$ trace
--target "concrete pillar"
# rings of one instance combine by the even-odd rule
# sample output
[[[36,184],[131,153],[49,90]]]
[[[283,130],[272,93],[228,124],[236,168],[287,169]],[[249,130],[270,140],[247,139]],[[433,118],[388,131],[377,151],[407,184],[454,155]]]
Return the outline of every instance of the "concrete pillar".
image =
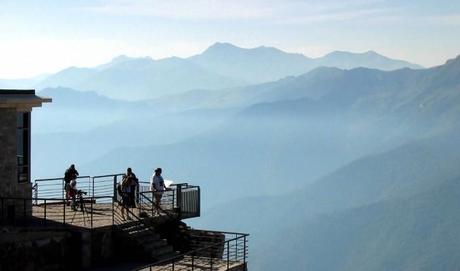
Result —
[[[92,244],[92,239],[91,232],[81,232],[81,267],[84,269],[89,268],[91,267],[92,257],[92,247],[91,242]]]

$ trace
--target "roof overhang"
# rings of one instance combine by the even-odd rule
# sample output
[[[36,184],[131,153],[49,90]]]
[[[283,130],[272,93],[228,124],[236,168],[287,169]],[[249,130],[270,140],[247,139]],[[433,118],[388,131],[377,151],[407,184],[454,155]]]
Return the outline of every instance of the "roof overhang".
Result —
[[[15,108],[19,111],[31,111],[33,107],[41,107],[42,104],[52,102],[51,98],[42,97],[35,95],[35,90],[28,90],[6,89],[0,89],[0,108]]]

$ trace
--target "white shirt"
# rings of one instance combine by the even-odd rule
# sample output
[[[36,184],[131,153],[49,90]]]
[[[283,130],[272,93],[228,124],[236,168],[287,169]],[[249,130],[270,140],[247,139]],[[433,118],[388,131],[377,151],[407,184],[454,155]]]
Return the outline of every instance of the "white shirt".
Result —
[[[151,179],[151,187],[154,188],[155,191],[164,191],[164,180],[162,176],[158,176],[154,174]]]

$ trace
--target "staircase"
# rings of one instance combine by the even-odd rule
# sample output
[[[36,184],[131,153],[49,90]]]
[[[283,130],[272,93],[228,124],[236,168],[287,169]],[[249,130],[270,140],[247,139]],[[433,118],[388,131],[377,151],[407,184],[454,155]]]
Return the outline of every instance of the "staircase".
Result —
[[[114,212],[114,225],[116,230],[116,234],[120,243],[118,246],[120,250],[120,256],[133,258],[133,259],[157,262],[166,259],[177,256],[179,253],[175,251],[172,245],[165,239],[161,238],[153,226],[150,226],[143,222],[143,220],[133,213],[131,210],[127,211],[133,220],[127,221],[123,220],[120,211],[122,210],[118,208]]]
[[[174,250],[172,246],[168,244],[166,239],[161,239],[160,235],[156,233],[153,229],[145,225],[139,220],[134,220],[121,224],[117,225],[117,227],[122,236],[130,243],[131,247],[135,247],[135,249],[140,255],[147,260],[151,260],[158,261],[176,256],[177,254]]]

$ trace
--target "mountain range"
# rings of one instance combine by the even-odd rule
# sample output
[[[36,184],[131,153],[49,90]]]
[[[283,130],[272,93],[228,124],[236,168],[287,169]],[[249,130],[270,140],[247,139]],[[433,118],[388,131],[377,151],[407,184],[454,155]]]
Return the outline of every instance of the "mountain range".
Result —
[[[98,107],[109,114],[102,116],[106,124],[94,124],[89,130],[64,132],[55,123],[56,133],[34,135],[33,163],[38,174],[60,174],[73,161],[80,171],[93,174],[123,171],[129,165],[143,181],[155,167],[162,166],[166,178],[201,185],[203,210],[201,219],[189,221],[190,225],[251,232],[250,270],[457,270],[460,265],[457,239],[460,217],[455,210],[459,207],[460,150],[457,141],[460,131],[460,56],[440,66],[427,69],[401,69],[388,71],[366,68],[341,69],[336,67],[319,67],[302,74],[260,84],[212,89],[201,88],[141,101],[129,101],[103,97],[96,93],[60,88],[50,88],[39,92],[55,98],[55,107],[76,114],[85,111],[94,118],[99,115]],[[94,68],[104,70],[130,61],[123,57],[110,64]],[[80,108],[72,102],[89,99],[87,107]],[[233,49],[227,44],[218,44],[218,46]],[[87,117],[82,113],[81,122]]]
[[[359,67],[364,67],[385,70],[393,70],[406,67],[416,69],[422,67],[405,61],[387,58],[372,51],[362,53],[334,52],[319,58],[310,58],[300,54],[287,53],[275,48],[262,46],[248,49],[238,47],[228,43],[216,43],[200,54],[185,58],[172,57],[156,60],[149,57],[132,58],[123,55],[114,58],[111,62],[90,68],[71,67],[39,79],[21,80],[0,80],[0,87],[10,87],[14,84],[33,88],[42,89],[53,87],[64,87],[87,91],[95,91],[99,94],[118,99],[129,100],[136,100],[157,98],[167,95],[172,95],[195,89],[204,89],[211,90],[256,84],[277,80],[290,76],[297,76],[322,66],[334,67],[348,69]]]
[[[421,66],[404,61],[391,59],[372,51],[361,53],[353,53],[340,51],[336,51],[319,58],[310,58],[301,54],[287,53],[275,48],[262,46],[248,49],[240,48],[228,43],[215,43],[201,54],[188,58],[193,62],[207,69],[236,78],[240,78],[252,84],[278,80],[288,76],[294,76],[302,74],[318,67],[335,67],[343,69],[349,69],[359,67],[364,67],[385,70],[394,70],[406,67],[408,68],[419,69]]]

